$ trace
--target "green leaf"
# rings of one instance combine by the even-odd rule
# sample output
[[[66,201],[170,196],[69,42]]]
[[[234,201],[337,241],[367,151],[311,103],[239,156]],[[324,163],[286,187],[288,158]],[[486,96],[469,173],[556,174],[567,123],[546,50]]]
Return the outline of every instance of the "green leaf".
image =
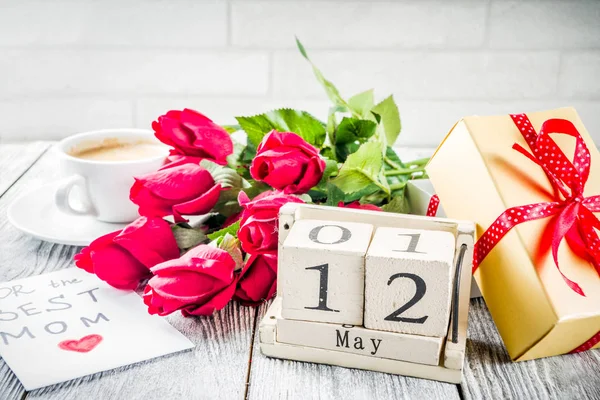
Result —
[[[337,177],[330,181],[346,194],[357,193],[361,192],[365,187],[374,185],[389,195],[390,189],[384,175],[383,160],[383,156],[380,143],[376,142],[369,142],[364,144],[354,153],[348,156],[346,161],[341,168]]]
[[[307,204],[311,204],[312,202],[312,198],[309,194],[303,193],[305,194],[300,194],[296,195],[294,195],[303,201],[303,202]]]
[[[319,148],[324,144],[326,133],[326,129],[324,124],[307,112],[288,109],[278,109],[266,113],[248,117],[235,117],[242,128],[247,134],[250,142],[257,147],[260,143],[265,135],[271,131],[276,130],[282,132],[294,132],[300,136],[309,143]]]
[[[335,151],[336,159],[340,161],[341,162],[345,162],[346,160],[349,155],[354,153],[358,150],[360,146],[360,142],[352,142],[348,143],[342,144],[336,146]]]
[[[380,205],[388,200],[388,196],[382,191],[377,191],[377,192],[364,196],[358,200],[362,204],[369,204]]]
[[[335,150],[330,147],[324,147],[321,151],[320,153],[323,157],[327,159],[336,160],[337,158],[334,151]]]
[[[180,249],[188,249],[194,247],[199,244],[206,240],[207,236],[200,230],[185,228],[178,225],[172,225],[171,228],[172,231],[177,244]]]
[[[338,171],[338,165],[336,161],[326,158],[325,157],[326,165],[324,170],[323,175],[320,181],[315,188],[318,192],[322,193],[327,191],[327,184],[331,176],[337,175]],[[313,201],[317,201],[323,199],[318,195],[314,194],[314,195],[309,192]]]
[[[237,237],[237,231],[239,230],[240,226],[240,222],[239,220],[234,223],[224,228],[207,235],[208,238],[212,241],[213,241],[225,236],[227,234],[229,234],[235,237]]]
[[[200,166],[204,168],[209,171],[215,182],[221,184],[221,188],[241,188],[243,185],[243,178],[232,169],[227,167],[225,167],[211,161],[205,159],[200,162]]]
[[[375,122],[368,120],[360,120],[362,119],[344,117],[338,127],[336,134],[336,145],[340,144],[353,142],[357,140],[363,142],[372,136],[376,131],[377,125]]]
[[[325,159],[326,165],[321,179],[319,185],[323,184],[321,183],[326,183],[328,180],[332,175],[336,175],[338,172],[338,165],[336,161],[329,159]]]
[[[375,119],[375,120],[378,125],[381,121],[381,117],[378,113],[371,111],[371,113]]]
[[[297,46],[300,52],[304,58],[310,61],[306,51],[303,45],[299,40],[297,37],[295,38]]]
[[[213,207],[213,211],[217,212],[227,217],[231,216],[241,211],[241,207],[239,204],[237,199],[241,188],[233,188],[226,190],[222,190],[219,195],[219,198],[217,202]]]
[[[256,147],[253,143],[250,142],[249,141],[240,157],[240,162],[245,165],[251,164],[251,163],[256,155],[257,148]]]
[[[392,199],[389,203],[382,206],[382,209],[387,212],[404,213],[408,213],[409,209],[408,204],[405,197],[403,191],[402,194],[394,197]]]
[[[319,190],[316,190],[310,189],[307,194],[311,197],[312,201],[310,202],[314,203],[326,200],[327,198],[327,193]]]
[[[388,146],[387,145],[385,156],[389,159],[398,164],[403,168],[405,167],[404,163],[401,160],[394,149],[392,147]]]
[[[354,112],[362,117],[368,117],[370,111],[374,106],[374,96],[373,89],[369,89],[369,90],[359,93],[350,98],[348,101],[349,108]]]
[[[340,201],[344,201],[345,196],[346,194],[339,188],[334,184],[332,182],[328,182],[327,185],[327,199],[326,204],[332,206],[337,206],[337,205]]]
[[[383,126],[387,143],[388,145],[392,146],[396,140],[401,130],[401,123],[398,108],[394,100],[392,94],[370,110],[381,117],[381,122]]]
[[[273,190],[270,186],[262,182],[257,181],[253,180],[249,180],[251,181],[247,181],[250,183],[250,187],[242,189],[247,195],[250,199],[252,199],[263,192]]]
[[[238,131],[242,129],[240,125],[223,125],[222,128],[226,130],[229,134],[231,134]]]
[[[329,140],[330,143],[334,143],[335,139],[334,135],[337,128],[337,122],[335,112],[335,107],[330,107],[329,110],[327,123],[326,130]]]
[[[380,190],[378,186],[372,183],[369,183],[356,191],[352,192],[347,192],[347,187],[341,188],[334,183],[331,180],[327,185],[327,205],[336,206],[341,201],[345,202],[345,203],[354,201],[359,199],[365,196],[376,192]]]
[[[313,63],[308,56],[306,51],[304,47],[296,36],[296,43],[300,52],[305,59],[310,63],[313,69],[314,74],[318,81],[323,87],[327,95],[331,101],[335,104],[339,106],[343,106],[347,110],[348,105],[344,99],[341,96],[337,88],[333,84],[333,83],[326,79],[318,68]]]
[[[236,271],[242,269],[244,262],[243,255],[240,246],[240,241],[234,236],[227,232],[222,238],[218,239],[218,247],[223,250],[227,251],[231,256],[235,262],[236,266],[235,269]]]
[[[235,170],[239,167],[242,155],[246,149],[246,146],[238,142],[234,141],[233,144],[233,153],[228,156],[227,159],[227,165],[231,168]]]

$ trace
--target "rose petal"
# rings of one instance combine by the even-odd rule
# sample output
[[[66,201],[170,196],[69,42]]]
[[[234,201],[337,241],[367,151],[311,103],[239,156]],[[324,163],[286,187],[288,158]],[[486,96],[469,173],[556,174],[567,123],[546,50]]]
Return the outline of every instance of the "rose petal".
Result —
[[[140,281],[150,275],[150,270],[138,261],[125,250],[121,248],[118,245],[114,244],[96,251],[92,248],[90,255],[92,261],[94,265],[94,272],[100,279],[105,281],[112,286],[121,289],[135,289],[138,285]]]
[[[150,268],[162,262],[180,257],[179,256],[179,250],[169,223],[159,218],[151,218],[141,217],[129,225],[118,235],[112,240],[125,249],[138,260],[148,268]]]

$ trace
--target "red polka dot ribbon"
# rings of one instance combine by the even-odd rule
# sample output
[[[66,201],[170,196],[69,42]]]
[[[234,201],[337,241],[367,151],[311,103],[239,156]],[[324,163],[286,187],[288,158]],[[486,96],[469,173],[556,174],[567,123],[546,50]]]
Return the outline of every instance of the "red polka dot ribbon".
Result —
[[[439,206],[440,201],[438,196],[435,193],[430,199],[426,215],[432,217],[436,216]]]

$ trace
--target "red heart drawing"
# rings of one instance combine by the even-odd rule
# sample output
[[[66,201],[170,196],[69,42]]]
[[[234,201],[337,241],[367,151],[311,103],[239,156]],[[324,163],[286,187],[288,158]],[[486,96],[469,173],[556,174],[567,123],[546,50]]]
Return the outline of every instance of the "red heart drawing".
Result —
[[[94,349],[104,338],[100,335],[96,334],[92,334],[83,337],[78,340],[66,340],[59,343],[57,346],[63,350],[78,352],[82,353],[86,353]]]

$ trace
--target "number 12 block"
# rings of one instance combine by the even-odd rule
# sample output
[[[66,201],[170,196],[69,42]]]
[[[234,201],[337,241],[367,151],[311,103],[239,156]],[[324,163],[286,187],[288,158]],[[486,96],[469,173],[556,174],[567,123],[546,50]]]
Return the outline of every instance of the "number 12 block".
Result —
[[[397,332],[435,337],[443,337],[447,335],[451,300],[452,276],[455,242],[455,237],[451,232],[395,228],[377,228],[367,253],[365,268],[365,303],[364,326],[369,329]]]
[[[364,275],[365,255],[372,236],[373,226],[368,224],[314,220],[299,220],[293,226],[282,247],[279,257],[279,265],[285,266],[279,269],[278,277],[282,296],[282,317],[288,319],[337,323],[341,324],[362,325],[364,305]]]

